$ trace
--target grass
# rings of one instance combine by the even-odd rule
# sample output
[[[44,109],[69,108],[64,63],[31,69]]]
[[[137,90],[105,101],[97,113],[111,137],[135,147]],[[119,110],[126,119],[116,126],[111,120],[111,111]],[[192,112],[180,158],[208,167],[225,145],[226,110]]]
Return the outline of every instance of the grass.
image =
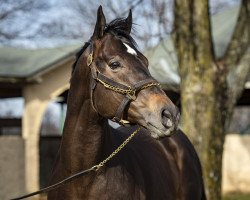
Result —
[[[250,200],[250,194],[245,194],[235,193],[231,193],[233,194],[228,194],[224,196],[223,196],[222,200]],[[47,199],[47,195],[43,195],[45,194],[41,195],[39,200],[45,200]]]
[[[231,194],[230,194],[223,196],[222,200],[250,200],[250,194],[236,194],[238,193],[234,194],[235,193]]]

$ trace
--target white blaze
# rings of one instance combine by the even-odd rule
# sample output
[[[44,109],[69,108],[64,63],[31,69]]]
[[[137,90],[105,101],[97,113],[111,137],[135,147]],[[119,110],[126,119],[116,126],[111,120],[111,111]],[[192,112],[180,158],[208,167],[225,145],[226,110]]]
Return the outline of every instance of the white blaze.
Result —
[[[126,46],[127,50],[127,52],[133,55],[137,55],[136,51],[128,45],[126,43],[122,43]]]

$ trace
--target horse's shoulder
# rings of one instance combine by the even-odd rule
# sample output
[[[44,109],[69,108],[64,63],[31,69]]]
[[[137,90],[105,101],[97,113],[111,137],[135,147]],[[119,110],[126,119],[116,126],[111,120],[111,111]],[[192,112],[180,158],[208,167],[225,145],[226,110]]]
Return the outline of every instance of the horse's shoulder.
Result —
[[[199,159],[195,149],[191,142],[185,133],[180,129],[176,130],[176,132],[171,136],[158,139],[151,138],[149,131],[146,129],[142,129],[130,142],[124,150],[122,154],[124,160],[128,159],[131,162],[138,163],[138,164],[142,163],[143,166],[147,167],[151,167],[149,163],[157,164],[160,168],[171,168],[172,171],[176,171],[173,168],[173,164],[179,170],[184,167],[193,168],[192,170],[196,171],[201,174],[201,167]],[[128,137],[130,133],[137,129],[135,126],[130,128],[121,128],[117,130],[115,134],[116,142],[118,141],[117,145],[121,143]]]
[[[172,162],[173,160],[170,153],[170,157],[166,156],[166,150],[164,146],[157,140],[151,137],[146,129],[142,129],[119,153],[107,166],[112,170],[112,168],[116,170],[121,170],[123,173],[112,172],[116,174],[121,174],[125,175],[129,179],[121,178],[122,181],[127,180],[130,185],[134,185],[135,187],[140,189],[150,199],[174,199],[172,191],[176,190],[178,177],[178,170],[176,165]],[[115,144],[115,148],[125,140],[137,127],[131,127],[129,128],[121,128],[117,130],[113,130],[113,140]]]

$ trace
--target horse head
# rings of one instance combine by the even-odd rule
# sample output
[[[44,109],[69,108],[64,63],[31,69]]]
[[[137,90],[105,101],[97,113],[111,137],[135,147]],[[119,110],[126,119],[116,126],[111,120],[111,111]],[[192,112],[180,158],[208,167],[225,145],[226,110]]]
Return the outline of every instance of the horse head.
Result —
[[[128,123],[133,124],[138,124],[144,127],[150,131],[152,137],[157,138],[171,135],[178,126],[179,116],[178,110],[160,87],[158,82],[151,76],[148,67],[148,59],[137,49],[136,44],[130,34],[132,27],[132,13],[130,10],[128,17],[124,19],[117,19],[106,25],[106,20],[100,5],[97,14],[97,19],[94,32],[83,55],[86,67],[89,68],[90,92],[91,103],[94,110],[102,117],[110,119],[124,125]]]

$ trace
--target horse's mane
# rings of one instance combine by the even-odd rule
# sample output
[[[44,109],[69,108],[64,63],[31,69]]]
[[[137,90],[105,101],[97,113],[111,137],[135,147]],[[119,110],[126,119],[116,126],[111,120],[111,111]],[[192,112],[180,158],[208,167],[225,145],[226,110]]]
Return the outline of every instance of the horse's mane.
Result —
[[[135,41],[130,34],[126,31],[127,29],[127,25],[125,21],[127,19],[123,18],[118,18],[112,21],[108,24],[106,26],[104,30],[105,33],[110,33],[121,38],[122,39],[126,39],[135,46],[137,46],[136,42]]]
[[[75,62],[73,63],[72,68],[72,75],[74,71],[77,63],[80,57],[90,44],[90,42],[86,42],[82,48],[77,52],[75,56],[76,56]]]
[[[122,39],[126,39],[127,40],[135,46],[137,46],[136,42],[135,41],[130,34],[126,32],[127,27],[126,26],[125,18],[118,18],[112,21],[108,24],[106,26],[104,30],[104,33],[109,33],[114,35]],[[91,39],[90,41],[86,42],[82,48],[76,53],[76,59],[72,66],[72,74],[76,66],[78,60],[82,54],[87,48],[90,44]]]

